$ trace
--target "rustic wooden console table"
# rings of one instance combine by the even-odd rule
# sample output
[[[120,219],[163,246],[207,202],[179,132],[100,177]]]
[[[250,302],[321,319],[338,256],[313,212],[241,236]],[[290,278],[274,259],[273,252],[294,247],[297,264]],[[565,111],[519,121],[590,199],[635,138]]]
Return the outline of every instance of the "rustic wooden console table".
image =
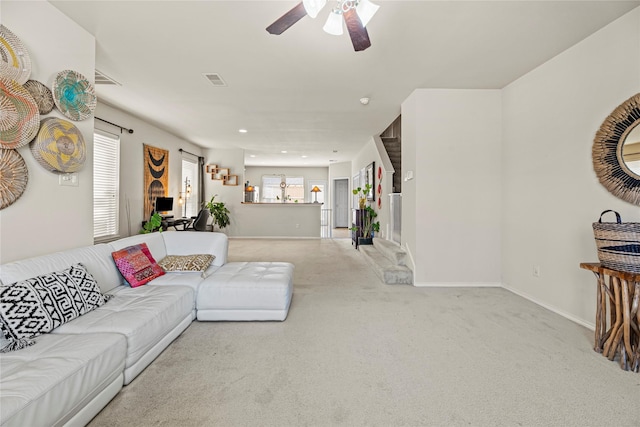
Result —
[[[619,354],[621,369],[640,372],[640,273],[627,273],[602,267],[600,263],[581,263],[579,267],[593,272],[597,279],[597,300],[594,350],[613,360]]]

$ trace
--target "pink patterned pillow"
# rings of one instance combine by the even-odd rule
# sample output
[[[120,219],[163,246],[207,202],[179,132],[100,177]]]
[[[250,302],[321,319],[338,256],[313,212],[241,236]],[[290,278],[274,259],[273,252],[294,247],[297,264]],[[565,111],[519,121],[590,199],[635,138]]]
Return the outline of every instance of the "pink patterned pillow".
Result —
[[[145,243],[127,247],[112,253],[112,256],[118,269],[129,284],[133,288],[143,285],[156,278],[165,274],[164,270],[157,264]]]

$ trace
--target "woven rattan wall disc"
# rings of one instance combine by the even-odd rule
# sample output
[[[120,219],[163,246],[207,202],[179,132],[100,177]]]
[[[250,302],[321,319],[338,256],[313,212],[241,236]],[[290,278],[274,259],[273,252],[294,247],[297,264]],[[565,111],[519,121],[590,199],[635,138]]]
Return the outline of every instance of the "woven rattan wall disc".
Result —
[[[47,118],[42,121],[40,129],[36,138],[31,142],[30,146],[32,153],[40,165],[49,171],[56,172],[70,173],[79,171],[85,163],[86,157],[86,147],[84,139],[79,129],[71,122],[57,118]]]
[[[52,92],[42,83],[35,80],[29,80],[23,85],[26,90],[30,93],[39,109],[40,115],[44,115],[50,113],[53,109],[55,104],[53,99]]]
[[[33,98],[25,88],[14,80],[8,80],[0,77],[0,148],[15,149],[25,145],[34,138],[37,133],[40,122],[40,117],[38,108]]]
[[[640,177],[629,170],[621,157],[622,149],[626,137],[634,127],[640,126],[640,92],[621,104],[607,117],[596,134],[592,148],[592,154],[593,166],[600,183],[610,192],[621,199],[636,205],[640,205]]]
[[[19,38],[12,33],[6,26],[0,24],[0,76],[9,79],[16,80],[19,84],[23,84],[28,80],[31,73],[31,62],[28,52]]]
[[[93,85],[81,74],[71,70],[66,70],[58,73],[54,81],[52,91],[56,107],[67,117],[72,120],[79,121],[89,118],[92,114],[96,107],[97,100]]]
[[[28,172],[25,161],[22,157],[16,150],[8,149],[0,149],[0,210],[9,206],[15,202],[23,193],[27,185],[28,179]]]

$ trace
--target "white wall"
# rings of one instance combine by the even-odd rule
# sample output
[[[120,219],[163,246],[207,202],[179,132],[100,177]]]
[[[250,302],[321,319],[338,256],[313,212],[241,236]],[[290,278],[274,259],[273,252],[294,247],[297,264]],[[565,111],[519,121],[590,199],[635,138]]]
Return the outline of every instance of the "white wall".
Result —
[[[499,90],[471,90],[417,89],[402,106],[403,144],[403,171],[414,170],[414,180],[403,183],[403,221],[402,240],[407,244],[415,263],[414,280],[416,285],[451,285],[455,284],[500,285],[501,157],[501,96]],[[415,199],[415,211],[411,212],[412,199]],[[406,234],[413,232],[415,236],[415,242]],[[410,156],[415,156],[416,164],[408,160]]]
[[[17,150],[25,160],[29,173],[29,179],[25,192],[14,204],[0,211],[0,259],[2,263],[93,243],[92,198],[93,186],[92,179],[93,161],[93,118],[74,123],[83,134],[87,148],[87,160],[82,170],[78,174],[80,184],[76,187],[60,186],[58,174],[48,172],[36,162],[31,153],[28,145]],[[95,38],[47,2],[9,1],[5,0],[0,3],[2,21],[22,42],[29,53],[32,66],[31,79],[39,81],[51,88],[55,75],[62,70],[69,69],[79,72],[92,82],[94,78],[95,50]],[[45,117],[56,117],[69,120],[55,109]]]
[[[220,167],[230,169],[230,174],[238,175],[238,186],[223,185],[223,181],[219,180],[211,180],[209,176],[205,176],[205,200],[208,201],[216,194],[215,201],[220,202],[224,202],[226,207],[230,210],[230,224],[222,231],[231,236],[240,235],[244,225],[254,219],[250,216],[245,218],[246,210],[242,209],[242,205],[244,192],[244,183],[246,180],[244,176],[244,150],[240,149],[207,149],[204,155],[206,164],[214,164]]]
[[[401,121],[402,135],[401,162],[403,175],[410,173],[414,173],[414,178],[406,181],[402,181],[401,244],[405,249],[409,257],[410,262],[408,266],[414,271],[414,283],[415,281],[415,276],[417,233],[418,229],[416,223],[417,218],[416,211],[416,186],[417,160],[416,156],[417,150],[419,122],[418,110],[419,96],[418,92],[414,92],[401,104]]]
[[[173,213],[176,218],[183,216],[183,211],[178,203],[178,199],[182,186],[182,155],[179,148],[194,154],[202,155],[201,148],[118,109],[104,103],[99,102],[94,116],[133,130],[133,135],[125,131],[121,133],[120,129],[95,119],[95,128],[120,136],[120,213],[119,218],[120,236],[127,236],[139,233],[144,216],[144,195],[143,144],[161,148],[169,151],[169,181],[168,196],[174,198],[174,209]]]
[[[602,210],[611,209],[619,211],[625,221],[640,222],[640,209],[611,195],[599,183],[592,167],[591,149],[596,131],[615,107],[640,90],[640,7],[631,12],[504,88],[503,93],[503,252],[503,285],[586,325],[593,325],[595,312],[595,280],[592,273],[579,269],[579,262],[596,262],[597,258],[591,223],[597,220]],[[533,266],[540,266],[540,278],[532,276]]]

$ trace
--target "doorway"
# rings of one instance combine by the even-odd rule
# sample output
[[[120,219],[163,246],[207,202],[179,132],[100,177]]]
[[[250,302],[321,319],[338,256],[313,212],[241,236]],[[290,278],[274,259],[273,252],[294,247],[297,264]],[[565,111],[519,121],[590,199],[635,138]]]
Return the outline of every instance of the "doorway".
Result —
[[[334,220],[335,228],[349,228],[349,181],[347,177],[343,179],[335,179],[334,182]]]

